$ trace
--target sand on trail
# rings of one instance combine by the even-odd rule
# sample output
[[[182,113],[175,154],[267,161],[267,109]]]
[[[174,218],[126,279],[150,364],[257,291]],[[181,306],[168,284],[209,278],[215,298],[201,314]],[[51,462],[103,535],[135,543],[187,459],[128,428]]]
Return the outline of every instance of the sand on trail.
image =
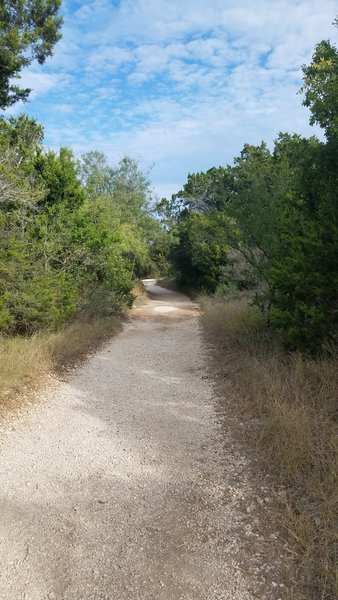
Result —
[[[245,458],[225,448],[222,428],[217,420],[213,387],[207,374],[198,327],[198,307],[185,296],[163,289],[148,280],[149,301],[133,310],[132,318],[123,331],[64,381],[57,382],[38,399],[4,425],[0,441],[0,600],[246,600],[278,597],[273,589],[265,596],[259,583],[259,552],[255,554],[257,520],[245,512],[246,494],[250,486],[245,474]],[[244,566],[258,563],[256,571]]]

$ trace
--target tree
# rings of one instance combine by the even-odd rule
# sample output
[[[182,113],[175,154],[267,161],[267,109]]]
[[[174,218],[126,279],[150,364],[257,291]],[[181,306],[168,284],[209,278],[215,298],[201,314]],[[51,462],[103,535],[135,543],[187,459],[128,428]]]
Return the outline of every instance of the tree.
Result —
[[[205,172],[201,172],[194,174],[189,174],[183,189],[173,196],[172,202],[180,203],[182,207],[190,208],[197,212],[204,212],[211,209],[222,210],[228,199],[228,190],[229,174],[228,169],[221,167],[214,167]]]
[[[43,128],[35,120],[21,114],[18,118],[11,117],[7,120],[0,118],[0,149],[1,153],[0,168],[0,204],[5,211],[16,209],[17,215],[20,216],[22,229],[33,206],[44,197],[43,187],[37,185],[35,174],[34,162],[37,152],[41,150],[41,145],[43,137]]]
[[[103,195],[110,195],[113,185],[114,170],[109,164],[108,159],[104,153],[94,150],[84,154],[81,156],[80,167],[80,173],[81,179],[91,199],[94,200]]]
[[[56,205],[62,203],[68,205],[73,209],[82,204],[84,200],[85,196],[84,188],[79,179],[78,172],[78,168],[75,162],[72,151],[69,148],[61,147],[58,154],[52,151],[45,152],[40,150],[35,158],[34,163],[35,170],[39,180],[47,188],[45,197],[42,202],[51,208]]]
[[[61,37],[60,29],[64,19],[57,14],[61,5],[61,0],[0,0],[0,108],[4,110],[19,100],[26,101],[31,90],[27,88],[23,88],[12,83],[12,79],[19,79],[23,68],[30,65],[33,60],[37,60],[39,64],[43,64],[47,57],[51,56],[55,44]]]
[[[133,229],[111,218],[104,197],[93,201],[83,186],[78,175],[78,165],[69,149],[61,148],[59,152],[44,151],[42,147],[42,128],[33,120],[22,114],[19,118],[0,119],[0,330],[9,334],[29,334],[46,327],[56,327],[75,317],[88,318],[111,314],[132,301],[132,270],[129,255],[131,246],[135,247]],[[141,238],[138,233],[136,245],[140,256],[143,251]]]
[[[260,146],[245,145],[234,166],[223,172],[216,169],[190,176],[179,196],[182,208],[175,221],[177,244],[173,252],[173,260],[178,277],[186,286],[212,292],[216,290],[249,289],[256,286],[256,302],[267,312],[271,325],[280,332],[289,348],[300,348],[315,352],[320,349],[325,339],[334,340],[338,326],[337,296],[338,286],[336,258],[338,254],[337,156],[334,135],[325,144],[314,137],[307,139],[295,134],[280,134],[271,153],[263,142]]]
[[[304,105],[310,108],[312,115],[310,119],[311,124],[317,123],[325,129],[328,138],[338,135],[338,51],[335,45],[331,44],[329,41],[323,40],[316,47],[313,55],[311,64],[308,66],[303,66],[304,79],[304,83],[301,91],[305,94]],[[334,24],[338,28],[338,17]]]
[[[152,269],[152,260],[150,256],[150,250],[161,226],[152,215],[152,192],[147,175],[140,168],[137,161],[127,156],[123,157],[116,166],[110,164],[106,156],[98,151],[91,151],[81,157],[80,166],[81,177],[90,200],[94,203],[99,203],[105,210],[107,220],[113,227],[117,228],[123,233],[124,255],[130,266],[130,271],[133,275],[142,276]]]

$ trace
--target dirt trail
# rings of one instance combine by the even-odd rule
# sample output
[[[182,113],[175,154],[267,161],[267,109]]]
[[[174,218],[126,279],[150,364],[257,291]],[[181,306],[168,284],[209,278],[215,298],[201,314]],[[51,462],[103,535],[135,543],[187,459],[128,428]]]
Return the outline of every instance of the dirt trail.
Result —
[[[278,584],[273,579],[273,565],[267,565],[261,554],[263,541],[258,514],[252,504],[252,486],[246,474],[246,458],[236,449],[231,450],[224,442],[224,433],[216,417],[213,387],[206,373],[198,327],[196,306],[185,297],[148,283],[151,298],[145,306],[134,309],[134,318],[122,333],[65,382],[59,382],[36,403],[6,424],[0,442],[0,600],[242,600],[279,598]]]

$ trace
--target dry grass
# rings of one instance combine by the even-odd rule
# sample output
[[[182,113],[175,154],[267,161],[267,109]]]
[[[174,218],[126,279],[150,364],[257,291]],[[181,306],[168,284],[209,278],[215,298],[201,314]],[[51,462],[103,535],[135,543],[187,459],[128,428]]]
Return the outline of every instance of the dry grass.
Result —
[[[44,331],[30,337],[10,337],[0,336],[0,415],[9,410],[17,408],[26,397],[26,393],[36,389],[45,379],[48,374],[59,372],[78,363],[112,337],[115,333],[121,329],[121,319],[113,317],[108,317],[91,320],[82,320],[69,325],[57,331]],[[137,281],[134,286],[133,293],[135,300],[135,304],[142,304],[147,296],[142,281]]]
[[[337,405],[338,373],[338,359],[333,350],[329,356],[316,359],[305,357],[299,354],[287,355],[280,347],[277,340],[268,329],[258,311],[251,307],[248,298],[242,297],[235,300],[220,300],[202,299],[202,323],[206,338],[216,350],[218,368],[231,377],[239,392],[245,408],[253,417],[259,417],[257,439],[260,450],[266,461],[269,469],[285,492],[281,506],[281,518],[294,541],[294,548],[299,571],[290,593],[292,598],[311,600],[332,600],[338,596],[336,558],[337,472],[337,430],[335,416]]]
[[[18,336],[13,338],[0,337],[0,413],[18,407],[23,397],[23,393],[36,388],[49,373],[59,371],[76,363],[93,351],[120,329],[121,325],[119,320],[112,318],[107,318],[85,323],[74,323],[56,332],[43,332],[28,338]]]
[[[136,282],[133,289],[133,293],[134,299],[133,306],[141,306],[146,300],[148,296],[147,297],[147,292],[145,286],[141,280]]]

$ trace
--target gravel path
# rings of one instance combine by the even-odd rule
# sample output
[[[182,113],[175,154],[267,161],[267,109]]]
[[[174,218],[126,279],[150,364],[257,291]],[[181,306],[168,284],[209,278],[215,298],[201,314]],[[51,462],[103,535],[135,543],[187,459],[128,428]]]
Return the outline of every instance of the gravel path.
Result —
[[[206,375],[199,332],[196,306],[185,297],[147,283],[152,296],[145,306],[134,309],[134,317],[124,331],[65,382],[59,382],[36,403],[10,422],[2,436],[0,462],[0,598],[4,600],[249,600],[253,598],[278,598],[273,589],[267,596],[262,591],[259,571],[262,560],[255,548],[257,518],[248,515],[242,504],[249,506],[250,484],[245,475],[245,458],[236,451],[227,455],[222,429],[216,418],[212,385]]]

